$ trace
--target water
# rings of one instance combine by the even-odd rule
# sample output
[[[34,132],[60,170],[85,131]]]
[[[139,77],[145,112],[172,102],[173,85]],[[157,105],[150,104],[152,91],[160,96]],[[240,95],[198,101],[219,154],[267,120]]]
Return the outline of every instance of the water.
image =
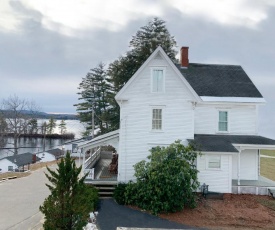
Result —
[[[27,152],[36,153],[44,150],[44,142],[43,138],[29,138],[23,137],[19,139],[19,142],[18,147],[25,147],[23,148],[19,148],[18,151],[19,154],[25,153]],[[65,120],[67,131],[69,133],[74,133],[76,139],[81,137],[81,133],[85,130],[84,126],[77,120]],[[60,146],[65,142],[69,140],[67,139],[53,139],[45,138],[45,150],[51,149]],[[13,155],[13,151],[5,149],[0,149],[0,159],[7,156]],[[8,148],[12,148],[13,146],[13,138],[8,138],[8,144],[4,147]],[[54,131],[53,133],[60,133],[60,131],[58,128],[58,124],[62,121],[58,120],[57,121],[57,126]],[[48,120],[44,119],[39,119],[38,121],[38,125],[41,125],[44,121],[48,122]]]

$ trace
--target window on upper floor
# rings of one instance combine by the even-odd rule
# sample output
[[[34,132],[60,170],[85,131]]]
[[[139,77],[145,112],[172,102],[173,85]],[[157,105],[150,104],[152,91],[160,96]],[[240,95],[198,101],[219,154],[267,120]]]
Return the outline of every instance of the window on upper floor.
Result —
[[[228,111],[219,111],[219,115],[218,130],[220,132],[228,132]]]
[[[152,112],[152,130],[162,130],[162,117],[163,119],[162,113],[162,109],[153,109]]]
[[[164,69],[162,68],[154,68],[153,70],[152,68],[152,73],[151,88],[151,92],[157,93],[164,92]]]

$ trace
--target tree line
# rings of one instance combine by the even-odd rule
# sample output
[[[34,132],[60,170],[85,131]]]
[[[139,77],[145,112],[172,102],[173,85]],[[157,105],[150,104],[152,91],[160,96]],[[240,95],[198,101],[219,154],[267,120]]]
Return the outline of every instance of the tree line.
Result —
[[[176,61],[176,42],[173,36],[171,36],[163,20],[155,18],[146,25],[140,28],[132,38],[129,44],[130,50],[107,66],[100,62],[96,67],[92,68],[82,80],[78,88],[80,97],[79,98],[79,103],[74,105],[77,109],[81,122],[86,124],[86,131],[83,135],[90,135],[92,128],[92,111],[94,111],[94,121],[95,127],[99,129],[98,134],[102,134],[119,128],[120,117],[119,119],[120,110],[119,106],[116,102],[114,97],[119,91],[141,66],[158,46],[161,46],[172,61]]]
[[[3,99],[0,105],[0,147],[4,147],[7,143],[7,137],[13,137],[13,143],[14,154],[18,154],[18,146],[19,138],[23,136],[41,136],[52,135],[56,126],[57,128],[56,120],[52,118],[47,122],[46,121],[41,124],[38,123],[36,116],[39,110],[38,106],[34,102],[24,99],[22,99],[15,95],[13,95],[6,99]],[[66,134],[66,124],[63,119],[58,126],[61,135]],[[25,112],[28,111],[28,113]]]

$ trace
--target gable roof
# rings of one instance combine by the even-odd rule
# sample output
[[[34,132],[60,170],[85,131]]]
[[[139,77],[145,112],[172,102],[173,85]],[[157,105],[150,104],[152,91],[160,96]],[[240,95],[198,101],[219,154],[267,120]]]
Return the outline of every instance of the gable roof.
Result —
[[[64,151],[60,150],[62,149],[56,148],[54,149],[49,150],[45,151],[53,155],[58,158],[59,157],[63,156],[64,155]]]
[[[194,136],[194,140],[188,140],[189,143],[195,144],[196,148],[200,151],[207,152],[232,152],[230,153],[238,152],[236,145],[240,146],[245,145],[256,145],[258,149],[259,148],[265,148],[268,146],[272,147],[271,146],[275,149],[275,140],[270,139],[265,137],[253,135],[221,135],[201,134],[195,134]]]
[[[185,78],[193,88],[199,96],[224,97],[238,97],[259,98],[263,98],[261,94],[250,79],[241,66],[235,65],[222,65],[204,64],[200,64],[190,63],[188,68],[182,68],[178,63],[176,66]]]
[[[32,164],[33,162],[33,154],[28,152],[29,153],[26,153],[10,156],[3,158],[6,159],[15,164],[18,166],[24,166],[22,165]],[[36,161],[40,161],[41,159],[42,158],[36,157]]]
[[[137,77],[139,74],[153,58],[155,58],[157,55],[162,54],[162,55],[167,62],[172,68],[183,82],[187,87],[191,94],[199,101],[201,101],[200,97],[198,95],[192,87],[185,78],[183,78],[181,73],[165,52],[161,46],[158,46],[158,47],[149,57],[136,72],[127,82],[117,94],[116,93],[115,99],[119,101],[120,100],[124,100],[121,96],[123,93],[132,83]]]

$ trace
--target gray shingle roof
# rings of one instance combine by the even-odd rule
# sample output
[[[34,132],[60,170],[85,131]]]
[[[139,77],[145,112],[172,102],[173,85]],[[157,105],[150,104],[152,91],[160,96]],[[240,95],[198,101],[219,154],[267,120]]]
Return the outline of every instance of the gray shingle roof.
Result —
[[[56,148],[54,149],[49,150],[45,151],[53,155],[57,158],[58,158],[64,155],[64,151],[63,151],[60,149],[59,148]]]
[[[22,153],[24,154],[20,154],[6,157],[6,159],[12,162],[18,166],[21,166],[31,164],[33,163],[33,154],[31,153]],[[36,157],[36,161],[40,161],[41,159],[42,158]]]
[[[191,143],[195,144],[198,150],[202,151],[211,152],[238,152],[238,150],[232,145],[235,144],[240,144],[261,145],[274,145],[275,148],[275,140],[260,136],[248,135],[219,135],[199,134],[195,134],[194,136],[194,140],[187,140]]]
[[[247,97],[262,98],[261,94],[250,79],[241,66],[233,65],[222,65],[202,64],[198,64],[190,63],[188,68],[181,68],[180,64],[175,64],[176,66],[198,95],[201,96],[227,97]]]

